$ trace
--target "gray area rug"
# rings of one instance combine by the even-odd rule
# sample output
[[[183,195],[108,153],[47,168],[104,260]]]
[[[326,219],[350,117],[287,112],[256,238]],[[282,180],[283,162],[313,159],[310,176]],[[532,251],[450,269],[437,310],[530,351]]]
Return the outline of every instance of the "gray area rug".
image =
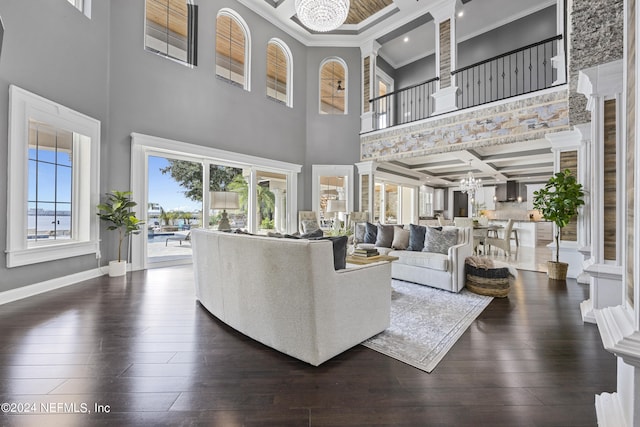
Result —
[[[492,297],[478,295],[464,289],[458,294],[425,286],[392,279],[391,325],[385,331],[363,342],[362,345],[394,358],[429,373],[433,370],[468,327],[491,301]]]

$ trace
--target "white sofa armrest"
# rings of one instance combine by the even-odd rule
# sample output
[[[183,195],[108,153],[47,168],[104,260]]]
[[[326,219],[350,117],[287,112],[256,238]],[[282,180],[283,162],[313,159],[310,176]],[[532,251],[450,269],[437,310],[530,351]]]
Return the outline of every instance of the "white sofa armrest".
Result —
[[[459,292],[465,285],[465,259],[473,254],[473,249],[471,228],[466,227],[461,232],[463,236],[462,243],[457,244],[449,248],[448,252],[448,256],[452,278],[452,285],[455,287],[454,292]]]

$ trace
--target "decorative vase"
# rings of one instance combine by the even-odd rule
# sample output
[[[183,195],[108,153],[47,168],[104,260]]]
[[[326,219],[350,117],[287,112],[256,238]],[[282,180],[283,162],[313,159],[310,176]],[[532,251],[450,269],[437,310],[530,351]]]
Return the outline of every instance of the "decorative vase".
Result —
[[[547,261],[548,273],[548,278],[555,280],[566,280],[567,276],[568,267],[568,263],[563,262]]]
[[[126,270],[127,262],[125,261],[110,261],[109,264],[109,277],[118,277],[123,276],[126,274]]]

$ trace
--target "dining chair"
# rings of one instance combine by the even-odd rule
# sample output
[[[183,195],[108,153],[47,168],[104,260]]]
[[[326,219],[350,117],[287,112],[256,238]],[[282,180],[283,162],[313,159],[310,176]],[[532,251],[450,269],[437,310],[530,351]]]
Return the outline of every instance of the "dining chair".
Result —
[[[511,236],[514,223],[514,219],[509,219],[505,227],[504,228],[502,237],[495,238],[493,237],[487,237],[484,244],[489,246],[489,251],[491,250],[491,246],[495,246],[503,250],[508,257],[511,253]]]

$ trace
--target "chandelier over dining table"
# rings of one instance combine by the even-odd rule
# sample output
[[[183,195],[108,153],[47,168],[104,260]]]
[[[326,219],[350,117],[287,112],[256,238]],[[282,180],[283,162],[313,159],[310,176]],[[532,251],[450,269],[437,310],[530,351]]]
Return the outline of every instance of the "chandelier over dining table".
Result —
[[[334,30],[343,24],[347,17],[350,6],[349,0],[295,0],[295,8],[298,19],[302,22],[302,24],[311,30],[321,32],[326,32]]]
[[[482,186],[482,180],[479,178],[475,178],[472,172],[470,170],[467,174],[466,178],[461,179],[460,184],[460,188],[463,193],[468,193],[474,199],[475,194]]]

